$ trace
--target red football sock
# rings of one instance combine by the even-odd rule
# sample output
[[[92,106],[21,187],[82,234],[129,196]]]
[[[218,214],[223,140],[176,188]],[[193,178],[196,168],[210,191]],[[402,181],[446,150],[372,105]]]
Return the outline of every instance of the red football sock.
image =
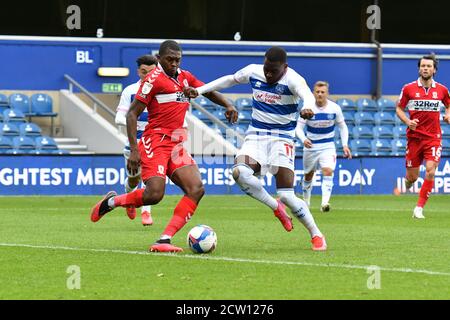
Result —
[[[424,207],[428,199],[433,187],[434,183],[434,179],[432,180],[424,180],[422,187],[419,194],[419,198],[417,204],[418,207]]]
[[[185,195],[180,201],[174,210],[174,214],[171,220],[162,234],[172,237],[188,222],[193,215],[198,205],[192,200]]]
[[[114,199],[114,206],[117,207],[119,206],[124,207],[132,206],[137,207],[141,207],[143,204],[143,194],[145,189],[141,188],[143,189],[138,189],[132,192],[121,195],[115,196]]]

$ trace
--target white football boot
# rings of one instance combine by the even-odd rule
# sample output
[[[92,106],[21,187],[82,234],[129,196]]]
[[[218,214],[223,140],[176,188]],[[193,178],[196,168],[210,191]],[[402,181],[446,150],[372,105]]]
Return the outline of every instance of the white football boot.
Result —
[[[423,208],[421,207],[415,207],[413,211],[413,218],[420,219],[425,219],[425,216],[423,214]]]

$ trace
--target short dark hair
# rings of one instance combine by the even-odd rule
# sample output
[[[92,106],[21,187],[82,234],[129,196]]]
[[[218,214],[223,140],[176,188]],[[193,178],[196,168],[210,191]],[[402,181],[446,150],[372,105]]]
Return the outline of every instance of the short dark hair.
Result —
[[[148,54],[141,56],[136,60],[136,62],[138,67],[140,67],[142,65],[148,65],[148,66],[152,65],[156,65],[158,61],[156,57],[152,55]]]
[[[275,46],[273,47],[272,47],[266,51],[265,56],[266,59],[271,62],[277,62],[286,63],[287,59],[287,55],[286,51],[283,48]]]
[[[167,40],[163,42],[162,42],[159,49],[159,54],[160,56],[164,54],[169,50],[178,51],[182,51],[180,46],[176,41],[172,40]]]
[[[433,53],[432,53],[428,55],[425,55],[418,60],[418,66],[420,69],[421,60],[424,59],[428,60],[432,60],[434,65],[435,70],[439,69],[438,68],[438,61],[435,54]]]

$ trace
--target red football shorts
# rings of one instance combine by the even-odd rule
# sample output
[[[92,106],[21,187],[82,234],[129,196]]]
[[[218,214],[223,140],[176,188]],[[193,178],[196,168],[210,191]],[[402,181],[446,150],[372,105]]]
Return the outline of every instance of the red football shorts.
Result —
[[[196,164],[194,160],[184,147],[182,142],[173,139],[168,135],[157,133],[151,133],[141,138],[138,145],[141,159],[141,175],[144,182],[148,180],[149,178],[157,176],[165,179],[167,174],[170,178],[174,171],[182,167]]]
[[[433,161],[439,163],[441,155],[442,149],[442,144],[441,140],[431,139],[426,139],[408,138],[406,152],[406,168],[413,168],[418,167],[422,164],[424,160],[429,161]]]

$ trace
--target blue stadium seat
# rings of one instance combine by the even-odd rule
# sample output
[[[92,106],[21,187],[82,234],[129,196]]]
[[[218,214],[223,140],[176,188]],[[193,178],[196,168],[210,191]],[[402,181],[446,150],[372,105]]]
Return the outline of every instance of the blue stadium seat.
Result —
[[[200,120],[206,123],[207,124],[211,124],[212,122],[207,115],[202,112],[198,110],[194,110],[193,109],[192,114]]]
[[[46,136],[35,137],[35,143],[36,149],[41,150],[45,149],[49,150],[48,149],[54,150],[59,148],[58,147],[54,139],[50,137]]]
[[[336,100],[336,103],[341,107],[342,111],[357,111],[357,107],[354,101],[350,99],[345,98],[341,98]]]
[[[353,128],[353,138],[356,139],[373,139],[374,137],[373,131],[371,126],[361,125],[362,126],[357,126]]]
[[[19,136],[20,133],[17,125],[13,123],[3,123],[0,128],[0,135],[7,136]]]
[[[1,150],[3,154],[5,150],[13,149],[13,145],[12,141],[9,137],[1,136],[0,137],[0,150]]]
[[[398,126],[405,126],[405,125],[396,114],[394,117],[395,125]],[[408,113],[406,112],[407,117],[409,117]]]
[[[337,153],[338,155],[342,155],[343,153],[343,148],[342,143],[340,139],[336,139],[338,140],[335,140],[335,144]]]
[[[250,98],[239,98],[235,100],[235,105],[236,107],[239,111],[247,109],[248,110],[252,108],[252,99]]]
[[[219,110],[217,110],[213,112],[213,115],[220,120],[224,122],[228,122],[228,120],[226,120],[225,114],[225,110],[223,109]]]
[[[374,116],[375,124],[379,126],[380,125],[394,125],[395,123],[395,116],[393,113],[387,112],[376,112]]]
[[[70,151],[63,149],[55,149],[57,150],[52,150],[52,154],[65,155],[70,154]]]
[[[391,141],[392,155],[400,156],[398,155],[404,155],[406,150],[406,140],[404,139],[395,139]]]
[[[42,131],[40,127],[37,124],[33,123],[22,123],[19,128],[20,135],[23,136],[40,136]]]
[[[442,151],[442,155],[445,156],[450,156],[450,140],[448,139],[443,139],[442,142],[442,147],[443,147]]]
[[[14,137],[13,139],[13,143],[14,149],[19,150],[30,150],[35,149],[36,145],[35,141],[32,138],[28,137],[24,137],[20,136],[18,137]]]
[[[18,93],[17,93],[10,95],[9,100],[9,102],[10,108],[15,109],[22,111],[23,114],[28,116],[32,113],[31,109],[30,100],[28,96],[24,94]]]
[[[206,109],[211,112],[216,110],[216,104],[213,103],[213,102],[206,98],[202,96],[195,98],[194,102],[198,104]]]
[[[441,126],[442,134],[442,138],[445,139],[450,139],[450,129],[448,124]]]
[[[394,137],[393,130],[393,126],[391,125],[378,125],[380,126],[375,126],[373,129],[373,134],[375,139],[391,139]]]
[[[356,127],[353,125],[347,124],[347,126],[349,134],[349,139],[352,138],[353,138],[353,129]],[[338,137],[340,140],[340,135]]]
[[[10,107],[9,106],[8,97],[6,95],[2,94],[0,94],[0,113],[3,114],[4,110],[5,110]]]
[[[245,135],[245,131],[246,132],[248,128],[248,124],[244,123],[238,123],[240,124],[236,125],[236,129],[235,130],[242,135]]]
[[[371,155],[376,156],[386,156],[391,155],[392,149],[391,143],[389,140],[385,139],[374,139],[376,140],[372,140],[371,145],[372,150],[371,151]]]
[[[48,117],[56,117],[57,113],[53,112],[53,103],[52,99],[49,95],[42,93],[36,93],[31,96],[31,112],[33,116]]]
[[[252,114],[252,112],[250,111],[245,110],[240,112],[239,113],[238,119],[239,123],[244,123],[246,124],[251,122]]]
[[[375,123],[373,113],[365,112],[359,112],[355,114],[355,123],[357,126],[362,125],[374,125]]]
[[[13,109],[6,109],[3,113],[4,122],[13,122],[22,123],[26,122],[26,119],[24,114],[21,110],[15,109],[11,108]]]
[[[395,102],[389,99],[385,98],[379,98],[377,102],[378,108],[380,111],[387,112],[395,112],[396,108]]]
[[[378,110],[378,108],[376,103],[374,100],[365,98],[361,98],[356,101],[356,103],[358,112],[377,112]]]
[[[406,131],[407,127],[405,125],[401,125],[399,126],[395,126],[393,129],[393,137],[396,139],[401,139],[406,137]]]
[[[345,121],[347,125],[354,125],[355,123],[355,119],[354,117],[356,112],[350,111],[344,111],[343,114]]]
[[[371,144],[371,140],[365,139],[355,139],[350,142],[351,149],[355,156],[362,156],[369,155],[372,149]]]

